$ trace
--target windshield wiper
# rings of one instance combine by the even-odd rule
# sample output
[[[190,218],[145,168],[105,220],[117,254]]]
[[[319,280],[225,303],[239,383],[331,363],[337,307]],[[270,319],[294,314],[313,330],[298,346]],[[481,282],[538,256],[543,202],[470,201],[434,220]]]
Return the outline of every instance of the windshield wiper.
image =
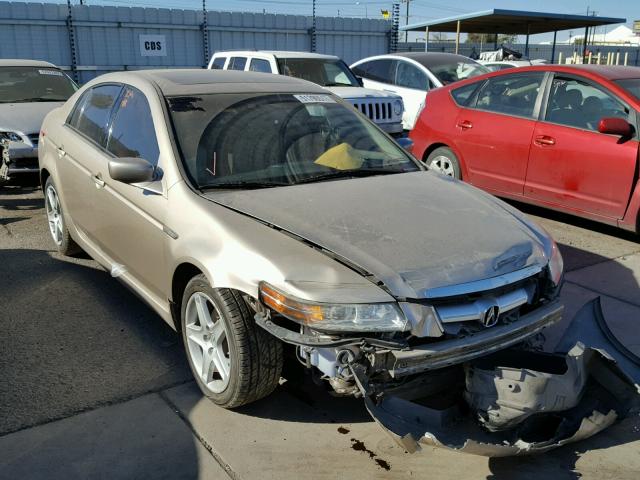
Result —
[[[358,178],[370,176],[405,173],[407,172],[405,170],[393,169],[355,169],[351,170],[344,170],[327,173],[306,178],[296,182],[293,184],[299,184],[310,183],[327,180],[343,178]]]
[[[329,87],[339,86],[348,87],[352,87],[356,85],[345,83],[326,83],[322,86]]]
[[[201,186],[200,187],[201,190],[212,189],[252,189],[267,188],[292,185],[290,183],[278,182],[250,182],[222,182],[213,184],[209,184]]]

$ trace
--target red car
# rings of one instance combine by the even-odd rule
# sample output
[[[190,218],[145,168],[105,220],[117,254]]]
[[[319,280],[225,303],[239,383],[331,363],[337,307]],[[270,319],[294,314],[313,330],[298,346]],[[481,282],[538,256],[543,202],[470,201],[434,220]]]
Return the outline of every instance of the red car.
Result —
[[[586,65],[582,66],[544,65],[505,70],[488,74],[430,91],[415,127],[409,135],[414,142],[413,153],[433,169],[468,182],[493,194],[566,212],[639,232],[640,190],[639,186],[640,68],[631,67]]]

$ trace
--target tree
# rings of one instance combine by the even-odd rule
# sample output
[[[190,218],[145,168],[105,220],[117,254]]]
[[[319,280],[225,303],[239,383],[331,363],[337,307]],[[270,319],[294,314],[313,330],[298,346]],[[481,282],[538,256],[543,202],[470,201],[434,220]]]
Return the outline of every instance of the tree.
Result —
[[[487,44],[498,43],[499,45],[504,44],[508,44],[517,42],[517,35],[511,34],[502,34],[498,35],[494,34],[470,33],[467,36],[466,43],[478,43]],[[497,36],[497,42],[495,41]]]

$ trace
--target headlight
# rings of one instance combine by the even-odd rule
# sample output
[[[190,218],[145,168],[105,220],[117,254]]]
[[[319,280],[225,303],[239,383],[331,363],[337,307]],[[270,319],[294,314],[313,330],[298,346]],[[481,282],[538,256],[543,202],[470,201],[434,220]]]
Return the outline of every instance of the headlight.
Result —
[[[393,103],[393,110],[395,115],[399,115],[403,113],[404,108],[403,103],[401,100],[395,100]]]
[[[334,304],[311,302],[287,295],[263,281],[259,288],[260,299],[262,303],[291,320],[317,330],[336,331],[389,332],[406,330],[407,321],[400,309],[395,303],[356,304]]]
[[[5,139],[9,141],[16,142],[22,142],[22,137],[18,134],[14,132],[0,132],[0,141]]]
[[[560,283],[562,278],[563,272],[563,259],[559,249],[555,241],[553,241],[552,244],[551,254],[549,262],[549,268],[552,281],[557,287]]]

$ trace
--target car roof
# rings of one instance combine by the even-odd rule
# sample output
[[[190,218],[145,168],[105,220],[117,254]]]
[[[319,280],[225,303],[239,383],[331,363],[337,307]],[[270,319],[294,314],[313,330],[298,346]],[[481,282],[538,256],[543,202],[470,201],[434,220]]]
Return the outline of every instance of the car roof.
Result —
[[[468,57],[462,55],[456,54],[436,52],[400,52],[392,54],[392,55],[411,59],[419,63],[428,68],[434,66],[442,65],[460,61],[475,62],[475,61]]]
[[[541,65],[534,65],[522,67],[518,69],[518,73],[529,71],[550,71],[581,74],[589,74],[611,80],[630,78],[640,78],[640,67],[623,66],[591,65],[569,65],[547,64]],[[503,71],[499,73],[507,74],[507,72],[514,73],[509,71]],[[500,72],[494,72],[494,74]]]
[[[234,50],[232,51],[224,51],[216,52],[216,55],[249,55],[259,53],[273,55],[278,58],[297,58],[320,59],[330,59],[332,60],[339,59],[339,56],[323,54],[300,51],[285,51],[263,50]]]
[[[315,84],[302,79],[265,73],[201,69],[159,69],[109,73],[98,77],[103,82],[115,82],[128,83],[133,79],[140,79],[155,84],[165,96],[217,93],[303,93],[312,93],[329,94],[327,90]]]
[[[11,66],[37,67],[59,68],[57,66],[51,63],[45,61],[26,59],[0,59],[0,67]]]

